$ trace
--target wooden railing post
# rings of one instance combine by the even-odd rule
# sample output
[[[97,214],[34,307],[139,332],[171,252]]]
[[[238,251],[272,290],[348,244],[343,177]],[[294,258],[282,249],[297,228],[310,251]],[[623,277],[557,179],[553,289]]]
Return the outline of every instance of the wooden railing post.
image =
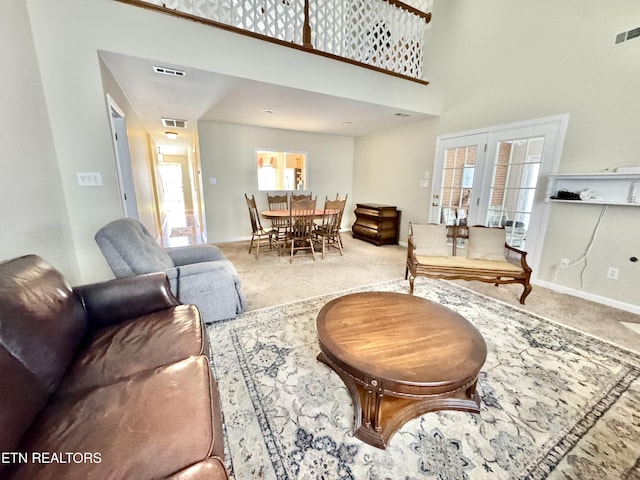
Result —
[[[303,38],[303,45],[305,48],[314,49],[311,41],[311,29],[309,7],[309,0],[305,0],[304,5],[304,15]]]

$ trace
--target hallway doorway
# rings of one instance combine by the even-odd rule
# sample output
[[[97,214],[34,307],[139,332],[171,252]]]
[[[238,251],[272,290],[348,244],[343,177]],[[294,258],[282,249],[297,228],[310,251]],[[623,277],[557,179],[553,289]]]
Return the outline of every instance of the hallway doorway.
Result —
[[[201,226],[193,209],[191,194],[191,183],[188,169],[184,163],[162,161],[157,164],[162,189],[160,202],[160,206],[163,213],[162,230],[162,244],[166,247],[174,247],[204,243]]]

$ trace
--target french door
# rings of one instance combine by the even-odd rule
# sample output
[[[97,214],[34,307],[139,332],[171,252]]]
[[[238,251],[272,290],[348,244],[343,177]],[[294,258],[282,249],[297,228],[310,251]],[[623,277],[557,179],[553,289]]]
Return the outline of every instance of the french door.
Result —
[[[478,192],[482,186],[481,178],[485,155],[486,134],[478,134],[446,139],[439,141],[434,177],[433,201],[430,216],[430,222],[434,223],[457,224],[478,224],[477,216],[479,211],[477,208],[472,208],[472,203],[479,200]]]
[[[490,177],[485,179],[488,192],[480,200],[478,207],[480,224],[492,227],[504,227],[506,231],[506,240],[509,245],[519,248],[524,248],[527,240],[527,234],[531,227],[531,217],[533,213],[536,191],[546,139],[545,136],[521,136],[506,135],[506,138],[494,138],[488,166]]]
[[[505,228],[508,244],[527,251],[530,258],[538,255],[546,223],[546,210],[544,200],[544,188],[538,188],[540,178],[556,171],[568,119],[566,115],[486,129],[482,131],[439,137],[436,144],[436,156],[429,221],[435,223],[479,225]]]

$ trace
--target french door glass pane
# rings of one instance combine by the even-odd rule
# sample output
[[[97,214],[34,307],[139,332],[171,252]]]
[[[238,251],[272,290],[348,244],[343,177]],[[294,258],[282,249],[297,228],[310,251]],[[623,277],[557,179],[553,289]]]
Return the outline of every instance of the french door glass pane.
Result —
[[[515,247],[522,248],[525,243],[527,231],[529,227],[544,145],[545,137],[533,137],[522,139],[506,140],[498,142],[494,164],[494,173],[491,187],[490,200],[487,217],[487,225],[505,227],[507,231],[507,243]]]
[[[441,215],[440,222],[447,224],[466,224],[469,208],[476,166],[477,154],[477,145],[446,149],[442,174],[442,182],[440,194]]]

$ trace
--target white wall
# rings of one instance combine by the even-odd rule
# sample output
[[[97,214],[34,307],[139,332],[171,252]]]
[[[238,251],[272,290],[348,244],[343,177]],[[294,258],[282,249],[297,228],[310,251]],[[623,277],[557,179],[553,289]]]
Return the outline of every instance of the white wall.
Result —
[[[60,173],[58,168],[40,76],[25,2],[17,1],[3,2],[0,18],[0,63],[3,72],[1,81],[0,109],[4,119],[0,134],[0,140],[3,150],[0,160],[0,217],[2,221],[2,232],[0,236],[0,261],[29,253],[38,254],[64,273],[72,280],[78,277],[79,273],[65,200],[62,191]]]
[[[622,164],[640,165],[640,139],[637,113],[640,109],[640,90],[636,81],[640,76],[640,39],[617,47],[612,46],[615,34],[637,26],[640,15],[640,2],[633,0],[614,0],[610,2],[575,0],[526,2],[509,0],[435,0],[431,36],[433,43],[432,86],[444,92],[442,116],[435,122],[423,122],[408,139],[406,130],[357,139],[355,168],[358,173],[368,163],[385,164],[391,151],[425,145],[422,155],[397,156],[395,170],[401,175],[410,170],[414,176],[433,166],[434,149],[424,143],[423,138],[560,114],[569,113],[570,119],[560,167],[560,172],[594,172]],[[586,295],[639,306],[640,265],[627,260],[632,256],[640,257],[640,207],[611,207],[605,215],[581,282],[580,268],[562,271],[557,279],[560,286],[576,289]],[[564,257],[576,259],[584,252],[592,236],[601,208],[587,205],[553,205],[538,277],[545,281],[553,281],[555,271],[550,267]],[[389,182],[388,170],[367,177],[367,187],[361,186],[359,174],[355,175],[354,192],[385,190],[384,199],[396,199],[400,208],[417,210],[416,216],[425,218],[430,204],[422,191]],[[620,281],[605,279],[607,266],[620,267]],[[381,141],[385,146],[375,154]],[[544,190],[545,180],[539,184]]]
[[[379,203],[397,206],[401,212],[401,221],[400,242],[406,242],[408,233],[408,221],[426,223],[427,219],[430,188],[421,187],[420,183],[428,171],[430,186],[432,175],[432,162],[426,161],[427,157],[432,156],[435,148],[435,138],[432,132],[438,119],[419,121],[412,125],[366,137],[355,139],[355,153],[353,198],[356,203]]]
[[[257,174],[256,149],[307,151],[307,190],[317,197],[318,205],[324,205],[325,195],[333,199],[337,193],[350,194],[344,219],[345,225],[349,222],[352,206],[351,191],[353,180],[353,139],[349,137],[305,133],[292,131],[212,122],[199,122],[200,156],[202,164],[206,217],[208,240],[213,243],[250,238],[250,223],[244,194],[255,195],[258,210],[268,210],[266,192],[257,190]],[[216,184],[208,183],[211,177],[216,177]]]

